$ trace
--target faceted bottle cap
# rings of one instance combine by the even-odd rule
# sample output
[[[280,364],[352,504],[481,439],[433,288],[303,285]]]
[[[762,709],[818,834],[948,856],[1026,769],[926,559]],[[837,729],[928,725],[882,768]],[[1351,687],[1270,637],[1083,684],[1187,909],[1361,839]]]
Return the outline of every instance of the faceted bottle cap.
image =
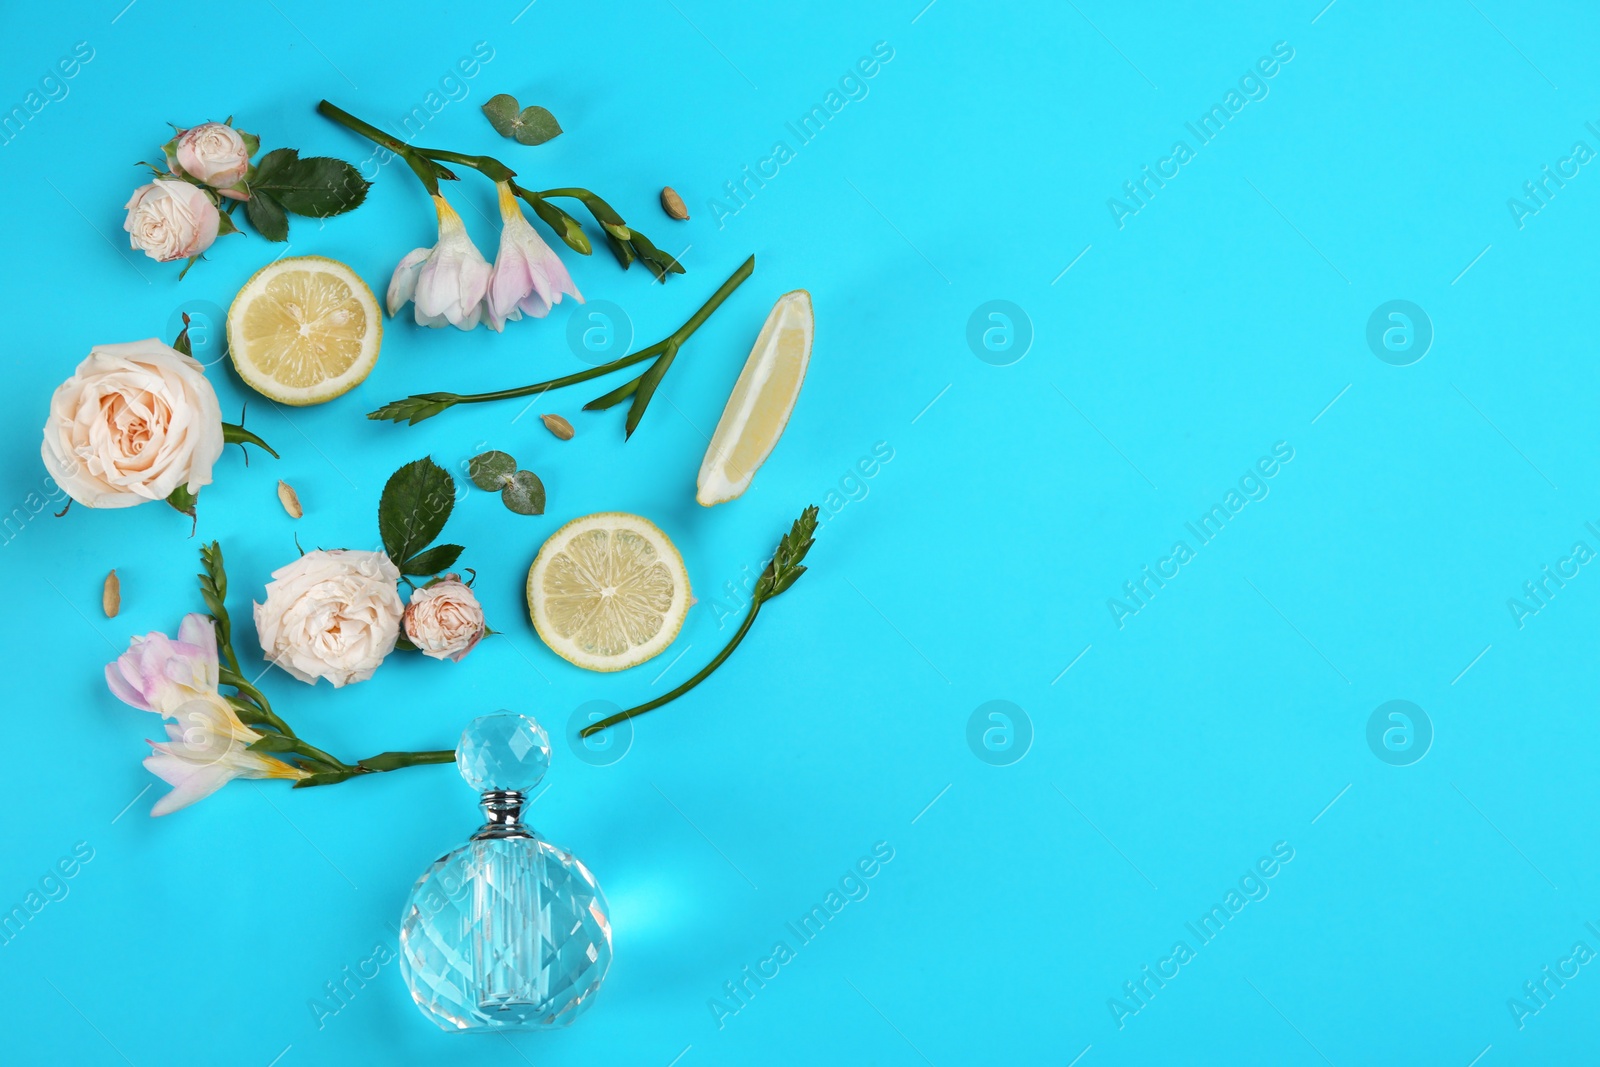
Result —
[[[530,792],[542,778],[549,766],[552,752],[546,731],[531,717],[507,712],[478,717],[464,730],[456,751],[456,761],[462,777],[476,792],[499,791]]]

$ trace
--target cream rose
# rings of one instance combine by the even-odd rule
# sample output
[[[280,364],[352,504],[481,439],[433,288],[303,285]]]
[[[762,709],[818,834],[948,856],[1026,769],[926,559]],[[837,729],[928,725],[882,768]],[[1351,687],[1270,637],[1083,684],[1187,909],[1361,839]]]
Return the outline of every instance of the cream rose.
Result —
[[[220,211],[202,189],[183,181],[159,179],[137,189],[126,206],[127,212],[124,227],[130,236],[130,245],[161,263],[197,255],[209,248],[216,238],[221,224]]]
[[[459,662],[476,644],[486,632],[483,610],[471,589],[454,574],[448,574],[443,579],[414,591],[403,615],[404,632],[411,643],[429,657]]]
[[[97,346],[53,395],[44,432],[42,459],[49,473],[74,500],[91,508],[114,508],[164,500],[181,485],[193,494],[212,481],[213,467],[225,446],[218,400],[199,363],[154,338],[135,342]]]
[[[226,189],[244,179],[249,167],[250,149],[238,131],[223,123],[207,122],[184,131],[175,139],[173,174],[184,173],[205,184],[215,187],[221,194],[238,199],[246,199],[245,195]]]
[[[273,579],[266,587],[266,601],[254,604],[254,615],[261,646],[268,659],[296,678],[311,684],[324,677],[335,687],[366,680],[393,649],[399,632],[402,606],[396,587],[401,574],[383,552],[350,550],[316,550],[273,572]]]

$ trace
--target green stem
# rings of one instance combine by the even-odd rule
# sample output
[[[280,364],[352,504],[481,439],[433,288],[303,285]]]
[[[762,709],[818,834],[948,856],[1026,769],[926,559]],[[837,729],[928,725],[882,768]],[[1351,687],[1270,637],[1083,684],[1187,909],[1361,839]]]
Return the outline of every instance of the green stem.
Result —
[[[328,118],[388,149],[405,160],[421,181],[427,191],[434,196],[439,196],[438,180],[442,169],[430,162],[422,153],[394,137],[363,121],[324,99],[317,106],[318,112]]]
[[[447,407],[465,403],[479,403],[539,395],[547,391],[587,381],[633,365],[667,351],[676,351],[754,271],[755,256],[751,255],[684,324],[666,338],[646,348],[599,366],[540,383],[479,394],[461,394],[445,393],[417,394],[405,399],[427,401]],[[388,410],[406,402],[396,401],[368,414],[367,418],[400,421],[411,418],[408,407],[399,414],[387,414]]]
[[[636,364],[660,353],[664,342],[659,343],[608,363],[548,381],[526,386],[480,394],[454,395],[453,403],[476,403],[536,395],[554,389],[587,381]]]
[[[359,773],[380,773],[413,766],[450,763],[455,761],[455,749],[408,752],[386,752],[358,761]]]
[[[416,148],[412,150],[429,159],[456,163],[477,170],[495,182],[510,181],[517,173],[493,157],[482,155],[470,155],[441,149],[425,148]]]
[[[682,326],[661,344],[663,348],[670,342],[675,342],[680,347],[720,306],[753,272],[755,265],[755,257],[753,253],[722,285],[704,305]]]
[[[331,770],[348,770],[352,768],[325,751],[297,738],[293,738],[295,742],[292,752],[327,766]]]
[[[666,694],[638,706],[621,711],[584,728],[580,732],[580,738],[586,738],[607,728],[651,711],[664,705],[688,692],[713,673],[734,651],[750,629],[764,601],[760,599],[754,599],[748,614],[728,643],[708,664],[692,677]]]

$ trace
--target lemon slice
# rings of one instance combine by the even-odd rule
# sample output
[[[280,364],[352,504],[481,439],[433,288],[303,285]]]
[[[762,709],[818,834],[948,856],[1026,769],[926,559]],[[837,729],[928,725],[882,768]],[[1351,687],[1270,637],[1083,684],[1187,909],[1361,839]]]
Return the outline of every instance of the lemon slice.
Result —
[[[276,402],[300,406],[323,403],[348,392],[368,376],[378,357],[382,333],[380,309],[371,291],[351,267],[320,255],[279,259],[258,271],[235,296],[226,319],[230,357],[241,378],[253,389]]]
[[[696,498],[701,505],[710,506],[736,498],[746,491],[755,473],[775,447],[787,423],[802,386],[812,347],[814,320],[810,295],[806,290],[795,290],[780,297],[770,312],[726,404],[699,471]]]
[[[668,537],[650,521],[633,514],[606,511],[575,519],[552,534],[541,548],[529,572],[526,592],[533,624],[540,637],[556,653],[579,667],[602,672],[617,671],[643,663],[662,652],[678,635],[691,603],[690,582],[681,556]]]

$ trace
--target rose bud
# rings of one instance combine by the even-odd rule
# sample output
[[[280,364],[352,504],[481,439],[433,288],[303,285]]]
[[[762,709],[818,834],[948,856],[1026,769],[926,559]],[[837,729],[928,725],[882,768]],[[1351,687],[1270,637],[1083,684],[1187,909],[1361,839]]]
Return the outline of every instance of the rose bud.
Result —
[[[174,175],[186,175],[214,188],[222,195],[239,200],[249,199],[246,192],[229,188],[241,182],[250,168],[251,147],[238,131],[223,123],[207,122],[183,131],[175,140],[169,165]]]
[[[202,189],[183,181],[159,179],[137,189],[126,206],[128,212],[124,226],[130,237],[130,246],[160,263],[196,256],[209,248],[216,238],[221,224],[221,216],[216,206]]]
[[[459,662],[476,644],[487,631],[483,611],[472,590],[454,574],[447,574],[440,580],[414,591],[403,615],[403,625],[406,636],[417,649],[432,658]]]

